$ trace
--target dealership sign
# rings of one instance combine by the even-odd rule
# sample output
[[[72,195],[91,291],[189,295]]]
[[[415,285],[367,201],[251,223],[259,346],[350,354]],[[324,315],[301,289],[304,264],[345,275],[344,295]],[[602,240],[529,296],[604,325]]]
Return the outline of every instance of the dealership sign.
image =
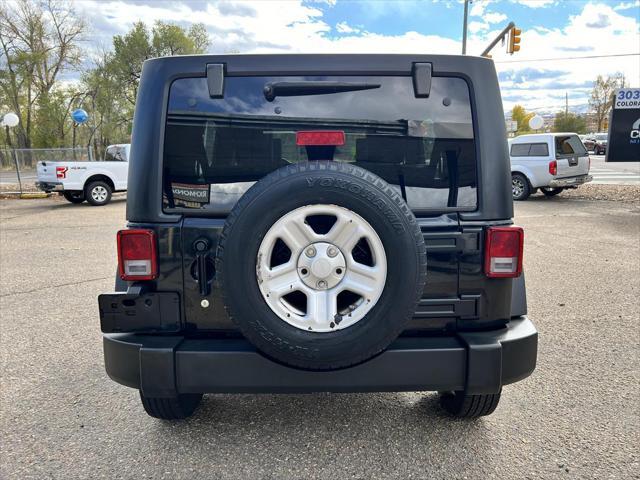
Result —
[[[616,92],[615,97],[614,104],[614,108],[617,109],[640,108],[640,88],[635,88],[633,89],[620,89]]]
[[[610,122],[606,161],[613,162],[640,161],[640,88],[624,88],[616,91],[612,109]]]

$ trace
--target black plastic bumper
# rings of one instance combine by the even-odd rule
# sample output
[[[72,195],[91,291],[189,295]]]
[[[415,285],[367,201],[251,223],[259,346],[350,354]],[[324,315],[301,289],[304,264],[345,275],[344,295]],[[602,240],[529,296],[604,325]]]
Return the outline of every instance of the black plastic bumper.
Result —
[[[47,192],[56,191],[63,191],[64,189],[63,185],[62,183],[52,182],[39,182],[39,181],[35,183],[36,188],[43,191]]]
[[[140,389],[149,397],[169,397],[181,393],[299,393],[327,391],[334,392],[464,390],[473,394],[498,392],[502,386],[525,378],[535,370],[537,351],[537,332],[532,322],[525,316],[510,321],[506,328],[483,332],[463,333],[448,337],[400,337],[385,352],[362,364],[341,370],[319,372],[302,370],[281,365],[263,356],[247,341],[240,339],[188,339],[178,336],[156,336],[129,334],[104,334],[105,365],[108,375],[117,382],[127,386]]]

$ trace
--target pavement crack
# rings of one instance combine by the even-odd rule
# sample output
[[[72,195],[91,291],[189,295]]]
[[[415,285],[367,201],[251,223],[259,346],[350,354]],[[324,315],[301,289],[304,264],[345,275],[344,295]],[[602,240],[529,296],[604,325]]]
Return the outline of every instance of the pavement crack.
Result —
[[[0,294],[0,298],[18,295],[32,293],[44,290],[53,289],[61,287],[71,286],[94,282],[109,279],[113,277],[111,276],[97,278],[84,280],[76,282],[73,282],[55,285],[44,287],[40,287],[29,290],[4,294]]]

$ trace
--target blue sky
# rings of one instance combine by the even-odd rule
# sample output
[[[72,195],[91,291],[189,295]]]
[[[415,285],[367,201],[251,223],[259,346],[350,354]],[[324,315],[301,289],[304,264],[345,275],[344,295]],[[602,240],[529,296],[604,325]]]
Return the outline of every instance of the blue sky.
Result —
[[[459,54],[461,48],[463,0],[398,0],[394,1],[322,0],[245,1],[227,0],[76,0],[75,5],[92,26],[89,51],[110,48],[112,35],[125,33],[135,21],[142,20],[150,25],[159,19],[187,26],[194,22],[204,22],[210,35],[212,53],[328,52],[343,53],[432,53]],[[511,20],[523,29],[521,51],[513,56],[506,55],[504,47],[498,46],[493,53],[500,79],[505,111],[517,103],[536,111],[555,111],[564,106],[565,92],[569,95],[570,108],[583,111],[595,76],[623,73],[631,86],[640,86],[640,56],[612,57],[570,60],[565,57],[640,53],[640,0],[475,0],[470,4],[468,53],[478,55],[487,43]]]

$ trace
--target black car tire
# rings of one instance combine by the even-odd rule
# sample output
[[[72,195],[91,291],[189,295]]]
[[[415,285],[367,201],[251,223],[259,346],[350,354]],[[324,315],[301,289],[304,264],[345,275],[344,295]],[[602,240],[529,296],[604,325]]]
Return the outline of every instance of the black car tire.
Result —
[[[564,189],[562,188],[541,187],[540,189],[543,194],[548,197],[552,197],[557,195],[561,193]]]
[[[445,392],[440,394],[440,403],[442,408],[450,415],[454,417],[461,418],[471,419],[489,415],[494,412],[499,403],[501,392],[494,394],[468,395],[463,391],[456,391],[454,392]]]
[[[86,198],[84,192],[82,191],[64,191],[63,193],[63,197],[69,202],[75,204],[80,204],[84,202]]]
[[[111,199],[112,193],[112,189],[110,185],[103,181],[95,181],[86,186],[85,193],[86,201],[90,204],[94,206],[102,206],[108,204]],[[97,192],[100,192],[100,195],[97,195]]]
[[[523,174],[519,173],[512,173],[512,195],[514,201],[523,201],[527,199],[531,194],[531,188],[528,180]]]
[[[201,402],[203,394],[180,394],[175,397],[165,398],[146,397],[140,390],[140,398],[143,406],[147,414],[153,417],[165,420],[174,420],[185,419],[192,415]]]
[[[351,366],[369,359],[384,350],[402,331],[414,313],[426,280],[426,249],[422,233],[412,212],[395,190],[379,177],[359,167],[337,162],[310,162],[286,166],[261,179],[240,199],[227,219],[217,247],[216,270],[228,314],[248,340],[267,356],[290,366],[311,370],[330,370]],[[361,321],[342,329],[326,332],[314,332],[294,327],[277,316],[262,297],[256,276],[256,258],[262,240],[267,232],[281,217],[298,208],[317,204],[332,204],[351,210],[367,221],[379,237],[385,249],[387,260],[386,279],[380,298]]]

